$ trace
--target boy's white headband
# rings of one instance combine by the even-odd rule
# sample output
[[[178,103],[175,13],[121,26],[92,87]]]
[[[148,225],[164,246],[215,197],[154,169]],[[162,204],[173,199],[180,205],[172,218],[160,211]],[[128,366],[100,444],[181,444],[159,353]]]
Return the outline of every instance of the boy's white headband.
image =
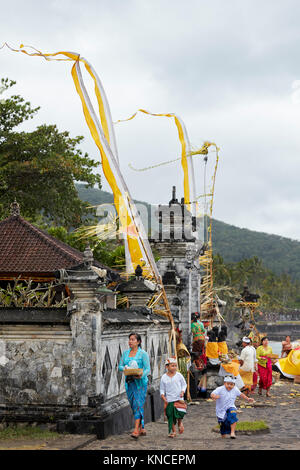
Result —
[[[176,364],[177,362],[176,358],[171,358],[173,357],[169,358],[165,361],[165,365],[168,365],[174,363]]]
[[[228,382],[235,383],[235,378],[231,376],[225,376],[224,381],[224,382]]]

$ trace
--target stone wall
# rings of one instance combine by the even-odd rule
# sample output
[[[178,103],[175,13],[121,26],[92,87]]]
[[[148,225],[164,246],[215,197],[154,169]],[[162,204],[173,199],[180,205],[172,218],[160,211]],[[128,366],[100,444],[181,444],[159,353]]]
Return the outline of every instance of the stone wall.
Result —
[[[168,338],[170,327],[169,321],[162,317],[149,314],[146,309],[140,309],[140,311],[128,310],[108,310],[103,312],[104,326],[102,333],[101,354],[102,359],[101,366],[101,383],[100,392],[106,400],[112,399],[117,395],[125,393],[125,383],[124,374],[118,370],[118,365],[122,355],[129,347],[128,344],[129,334],[133,332],[140,334],[142,341],[142,348],[148,352],[150,361],[151,371],[151,375],[149,378],[149,383],[158,387],[158,383],[165,370],[164,364],[168,354]]]
[[[300,339],[300,322],[296,323],[297,322],[291,323],[287,322],[270,324],[271,323],[261,323],[261,322],[257,324],[258,330],[267,334],[269,339],[273,341],[283,341],[287,335],[290,335],[293,341]]]
[[[275,323],[279,321],[287,321],[285,322],[294,321],[300,321],[300,311],[298,310],[288,310],[284,312],[276,312],[272,313],[272,312],[265,313],[261,316],[260,320],[261,322],[270,323]]]
[[[26,323],[26,311],[23,310],[23,324],[10,323],[6,324],[0,324],[0,404],[69,404],[71,399],[71,362],[72,340],[70,326],[66,324],[44,324]],[[6,312],[1,311],[0,316],[2,322]],[[10,314],[19,313],[10,311]],[[60,314],[65,315],[66,310]]]
[[[128,335],[134,331],[142,336],[142,347],[149,353],[151,368],[145,412],[145,421],[158,419],[163,409],[159,393],[160,379],[165,370],[164,363],[168,353],[168,342],[170,325],[168,320],[152,313],[149,309],[140,307],[135,309],[101,311],[98,303],[90,299],[76,301],[76,308],[72,310],[72,315],[63,309],[56,311],[49,309],[32,310],[4,309],[0,310],[0,420],[18,422],[57,422],[59,431],[94,433],[103,438],[112,433],[124,431],[133,425],[133,416],[126,396],[123,373],[117,370],[122,353],[128,348]]]
[[[56,422],[59,430],[71,432],[96,433],[100,438],[105,437],[110,433],[121,432],[132,426],[133,416],[125,393],[124,376],[117,368],[122,354],[128,347],[128,335],[134,331],[141,335],[143,343],[142,347],[149,353],[151,369],[145,412],[145,421],[157,419],[162,411],[162,401],[159,394],[160,377],[165,372],[164,364],[168,351],[170,324],[166,318],[152,313],[150,309],[143,307],[107,310],[103,302],[98,298],[104,287],[103,282],[91,267],[92,260],[90,256],[85,262],[69,270],[59,270],[58,275],[60,282],[66,282],[72,293],[72,300],[66,309],[0,309],[0,421],[31,421],[46,422],[50,419]]]

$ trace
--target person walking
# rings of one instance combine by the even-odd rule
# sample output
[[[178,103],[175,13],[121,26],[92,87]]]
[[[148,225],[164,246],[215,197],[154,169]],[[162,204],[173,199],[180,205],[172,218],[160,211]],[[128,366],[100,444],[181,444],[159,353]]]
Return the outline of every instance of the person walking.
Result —
[[[134,415],[135,421],[135,427],[130,437],[137,439],[140,436],[146,436],[146,431],[144,427],[144,405],[146,400],[147,392],[148,376],[150,373],[150,363],[148,353],[142,349],[141,335],[132,332],[129,336],[129,349],[124,352],[119,363],[119,370],[123,372],[125,368],[138,368],[142,369],[141,374],[136,376],[126,376],[125,381],[125,387],[128,399]]]
[[[249,347],[251,348],[253,355],[254,366],[253,379],[253,383],[251,387],[251,393],[252,395],[255,391],[257,385],[258,377],[258,372],[257,374],[258,368],[258,361],[256,355],[256,349],[253,345],[251,338],[250,339],[249,337],[250,341]]]
[[[181,373],[177,372],[177,363],[176,358],[171,357],[166,360],[165,364],[167,369],[166,373],[162,376],[160,384],[160,394],[162,399],[166,405],[166,413],[168,420],[169,437],[173,439],[176,435],[176,423],[178,419],[178,430],[181,435],[184,431],[184,427],[182,421],[185,415],[187,407],[183,399],[187,386],[186,382]]]
[[[258,361],[259,386],[259,395],[262,395],[262,389],[266,390],[266,396],[270,398],[270,390],[272,383],[272,361],[270,357],[267,357],[273,353],[272,348],[268,344],[268,339],[266,336],[261,339],[261,345],[256,349],[256,354]]]
[[[236,410],[235,401],[238,396],[250,402],[254,402],[253,398],[249,398],[236,387],[235,382],[235,378],[232,376],[224,376],[224,385],[216,388],[211,394],[211,398],[216,401],[216,413],[219,425],[220,425],[220,431],[222,438],[225,438],[228,433],[232,439],[236,439],[235,431],[236,425],[238,421],[236,414]]]
[[[253,374],[255,371],[255,365],[253,351],[250,345],[251,340],[245,336],[242,340],[242,344],[243,348],[239,360],[240,364],[239,372],[242,379],[244,383],[244,390],[243,390],[246,395],[250,394],[253,383]]]

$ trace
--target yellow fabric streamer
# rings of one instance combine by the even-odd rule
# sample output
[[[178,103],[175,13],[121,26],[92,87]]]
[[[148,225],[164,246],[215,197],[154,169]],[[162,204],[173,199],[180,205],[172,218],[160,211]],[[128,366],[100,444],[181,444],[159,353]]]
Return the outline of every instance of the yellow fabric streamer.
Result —
[[[85,118],[91,134],[100,152],[104,174],[113,192],[115,204],[123,230],[125,243],[126,265],[130,262],[130,270],[133,271],[137,265],[143,265],[143,274],[148,277],[154,277],[162,293],[162,298],[165,309],[164,315],[168,317],[171,324],[171,334],[169,340],[169,354],[176,353],[176,341],[175,326],[164,287],[153,256],[152,251],[139,214],[120,170],[112,119],[107,99],[100,80],[90,63],[78,53],[63,51],[50,54],[44,54],[36,49],[32,48],[35,52],[29,53],[22,44],[20,49],[13,49],[6,43],[1,47],[8,46],[12,51],[21,52],[30,56],[40,56],[46,60],[73,61],[71,73],[76,90],[80,97]],[[100,122],[95,112],[83,81],[80,66],[80,62],[84,64],[87,71],[94,81],[95,91],[99,110]],[[64,58],[57,58],[60,54]],[[173,339],[173,352],[171,346]]]
[[[180,117],[179,117],[173,113],[152,113],[144,109],[140,109],[127,119],[119,120],[115,123],[118,123],[132,120],[139,112],[143,113],[147,115],[162,117],[174,118],[174,121],[177,128],[179,138],[181,145],[181,162],[183,170],[184,176],[184,199],[187,206],[188,210],[191,210],[193,216],[196,216],[196,204],[194,203],[191,204],[190,201],[196,201],[196,190],[194,170],[192,156],[193,154],[190,149],[190,144],[188,135],[184,124]]]
[[[28,52],[22,44],[19,49],[14,49],[6,44],[12,51],[21,52],[29,56],[39,56],[47,60],[69,61],[73,62],[71,73],[76,90],[81,100],[84,115],[91,134],[100,152],[104,174],[113,192],[115,205],[123,230],[125,241],[125,248],[127,247],[131,258],[126,260],[128,265],[130,262],[129,271],[133,272],[137,265],[143,265],[144,275],[153,276],[160,282],[160,277],[156,265],[148,239],[139,215],[120,170],[117,153],[116,141],[108,102],[100,80],[92,66],[85,58],[74,52],[62,51],[54,53],[45,54],[34,48],[30,48],[35,52]],[[92,78],[94,83],[99,112],[100,122],[95,112],[88,94],[85,87],[80,68],[80,62],[83,63],[87,71]],[[127,230],[127,227],[134,227],[134,230]],[[64,56],[60,59],[56,56]]]

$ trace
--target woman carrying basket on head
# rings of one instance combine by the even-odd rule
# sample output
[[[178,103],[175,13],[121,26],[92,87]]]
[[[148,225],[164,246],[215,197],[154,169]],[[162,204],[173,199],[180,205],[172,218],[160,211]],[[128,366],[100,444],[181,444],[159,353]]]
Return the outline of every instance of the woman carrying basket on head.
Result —
[[[142,370],[139,375],[134,375],[126,376],[125,381],[125,387],[128,399],[134,415],[135,421],[135,427],[130,436],[136,439],[140,436],[145,436],[146,432],[144,428],[144,405],[146,400],[147,392],[148,376],[150,373],[150,365],[148,353],[141,348],[141,338],[139,334],[131,333],[129,336],[129,349],[124,352],[119,363],[119,370],[123,371],[128,368],[133,368],[132,365]]]

